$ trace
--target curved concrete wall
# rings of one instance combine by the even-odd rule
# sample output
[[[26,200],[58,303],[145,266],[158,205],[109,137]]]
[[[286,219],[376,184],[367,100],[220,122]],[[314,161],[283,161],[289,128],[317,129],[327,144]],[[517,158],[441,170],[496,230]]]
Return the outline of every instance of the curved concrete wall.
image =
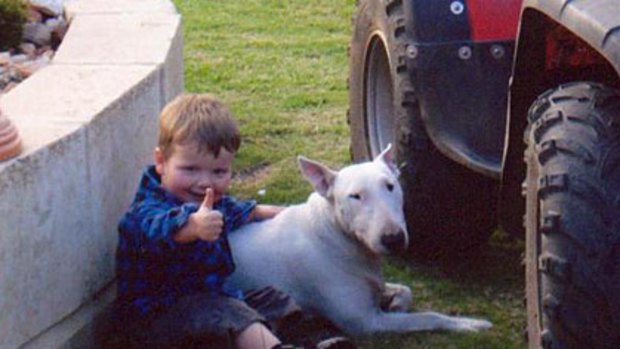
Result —
[[[71,26],[51,65],[36,73],[2,98],[0,105],[19,130],[24,144],[24,152],[17,158],[0,163],[0,349],[50,348],[67,347],[67,340],[83,327],[114,295],[114,287],[110,287],[114,274],[114,253],[117,241],[116,223],[132,198],[142,168],[150,161],[156,138],[158,113],[167,102],[183,90],[182,20],[169,0],[83,0],[69,2],[67,12],[71,18]]]

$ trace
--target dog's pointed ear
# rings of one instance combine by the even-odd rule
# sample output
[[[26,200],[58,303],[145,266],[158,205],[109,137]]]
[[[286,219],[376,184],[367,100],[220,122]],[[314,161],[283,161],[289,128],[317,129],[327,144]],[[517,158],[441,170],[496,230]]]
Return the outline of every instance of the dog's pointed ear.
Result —
[[[302,156],[298,156],[298,161],[301,172],[312,185],[317,193],[324,197],[328,198],[331,194],[331,190],[337,174],[338,173],[319,163],[306,158]]]
[[[374,161],[381,162],[385,164],[396,176],[400,176],[400,172],[394,160],[393,150],[392,152],[393,147],[391,143],[386,146],[386,147],[382,152],[382,153],[375,158]]]

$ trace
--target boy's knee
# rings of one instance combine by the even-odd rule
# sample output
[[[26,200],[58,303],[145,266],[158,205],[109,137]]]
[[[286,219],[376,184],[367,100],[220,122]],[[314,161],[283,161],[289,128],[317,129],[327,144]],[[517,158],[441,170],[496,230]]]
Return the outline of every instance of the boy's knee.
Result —
[[[237,334],[235,338],[236,347],[240,349],[270,349],[281,343],[276,336],[261,322],[254,322],[248,326]]]

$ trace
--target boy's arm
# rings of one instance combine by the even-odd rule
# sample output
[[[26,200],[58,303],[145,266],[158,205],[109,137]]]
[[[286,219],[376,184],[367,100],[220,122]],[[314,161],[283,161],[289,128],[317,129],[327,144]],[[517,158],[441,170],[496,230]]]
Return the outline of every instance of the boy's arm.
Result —
[[[175,207],[162,206],[157,202],[143,203],[132,208],[119,223],[119,230],[128,240],[135,241],[135,245],[147,252],[158,254],[168,250],[176,248],[177,244],[189,243],[198,239],[213,241],[217,239],[222,232],[223,220],[221,213],[212,209],[212,193],[200,206],[190,203]]]
[[[253,210],[249,217],[249,221],[267,219],[275,217],[279,213],[287,207],[281,206],[270,205],[258,204]]]
[[[176,247],[178,242],[174,240],[175,234],[184,226],[188,223],[189,217],[196,209],[195,205],[184,205],[171,208],[149,203],[147,204],[140,204],[132,208],[123,218],[119,224],[119,233],[124,236],[126,241],[133,241],[132,246],[139,249],[144,252],[154,253],[158,254]]]

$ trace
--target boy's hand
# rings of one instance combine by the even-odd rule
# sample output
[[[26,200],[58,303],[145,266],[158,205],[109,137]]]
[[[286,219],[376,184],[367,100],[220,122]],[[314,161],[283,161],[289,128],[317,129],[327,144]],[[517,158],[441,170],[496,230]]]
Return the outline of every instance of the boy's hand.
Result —
[[[207,241],[213,241],[217,240],[222,232],[224,223],[222,213],[213,209],[214,194],[212,188],[207,188],[204,199],[198,211],[193,214],[191,218],[196,223],[195,230],[194,230],[196,238]]]
[[[212,188],[206,189],[204,200],[197,211],[190,215],[188,223],[175,235],[174,240],[181,243],[186,243],[194,241],[198,239],[211,242],[218,239],[222,232],[224,223],[222,214],[218,211],[213,209],[214,194]]]

